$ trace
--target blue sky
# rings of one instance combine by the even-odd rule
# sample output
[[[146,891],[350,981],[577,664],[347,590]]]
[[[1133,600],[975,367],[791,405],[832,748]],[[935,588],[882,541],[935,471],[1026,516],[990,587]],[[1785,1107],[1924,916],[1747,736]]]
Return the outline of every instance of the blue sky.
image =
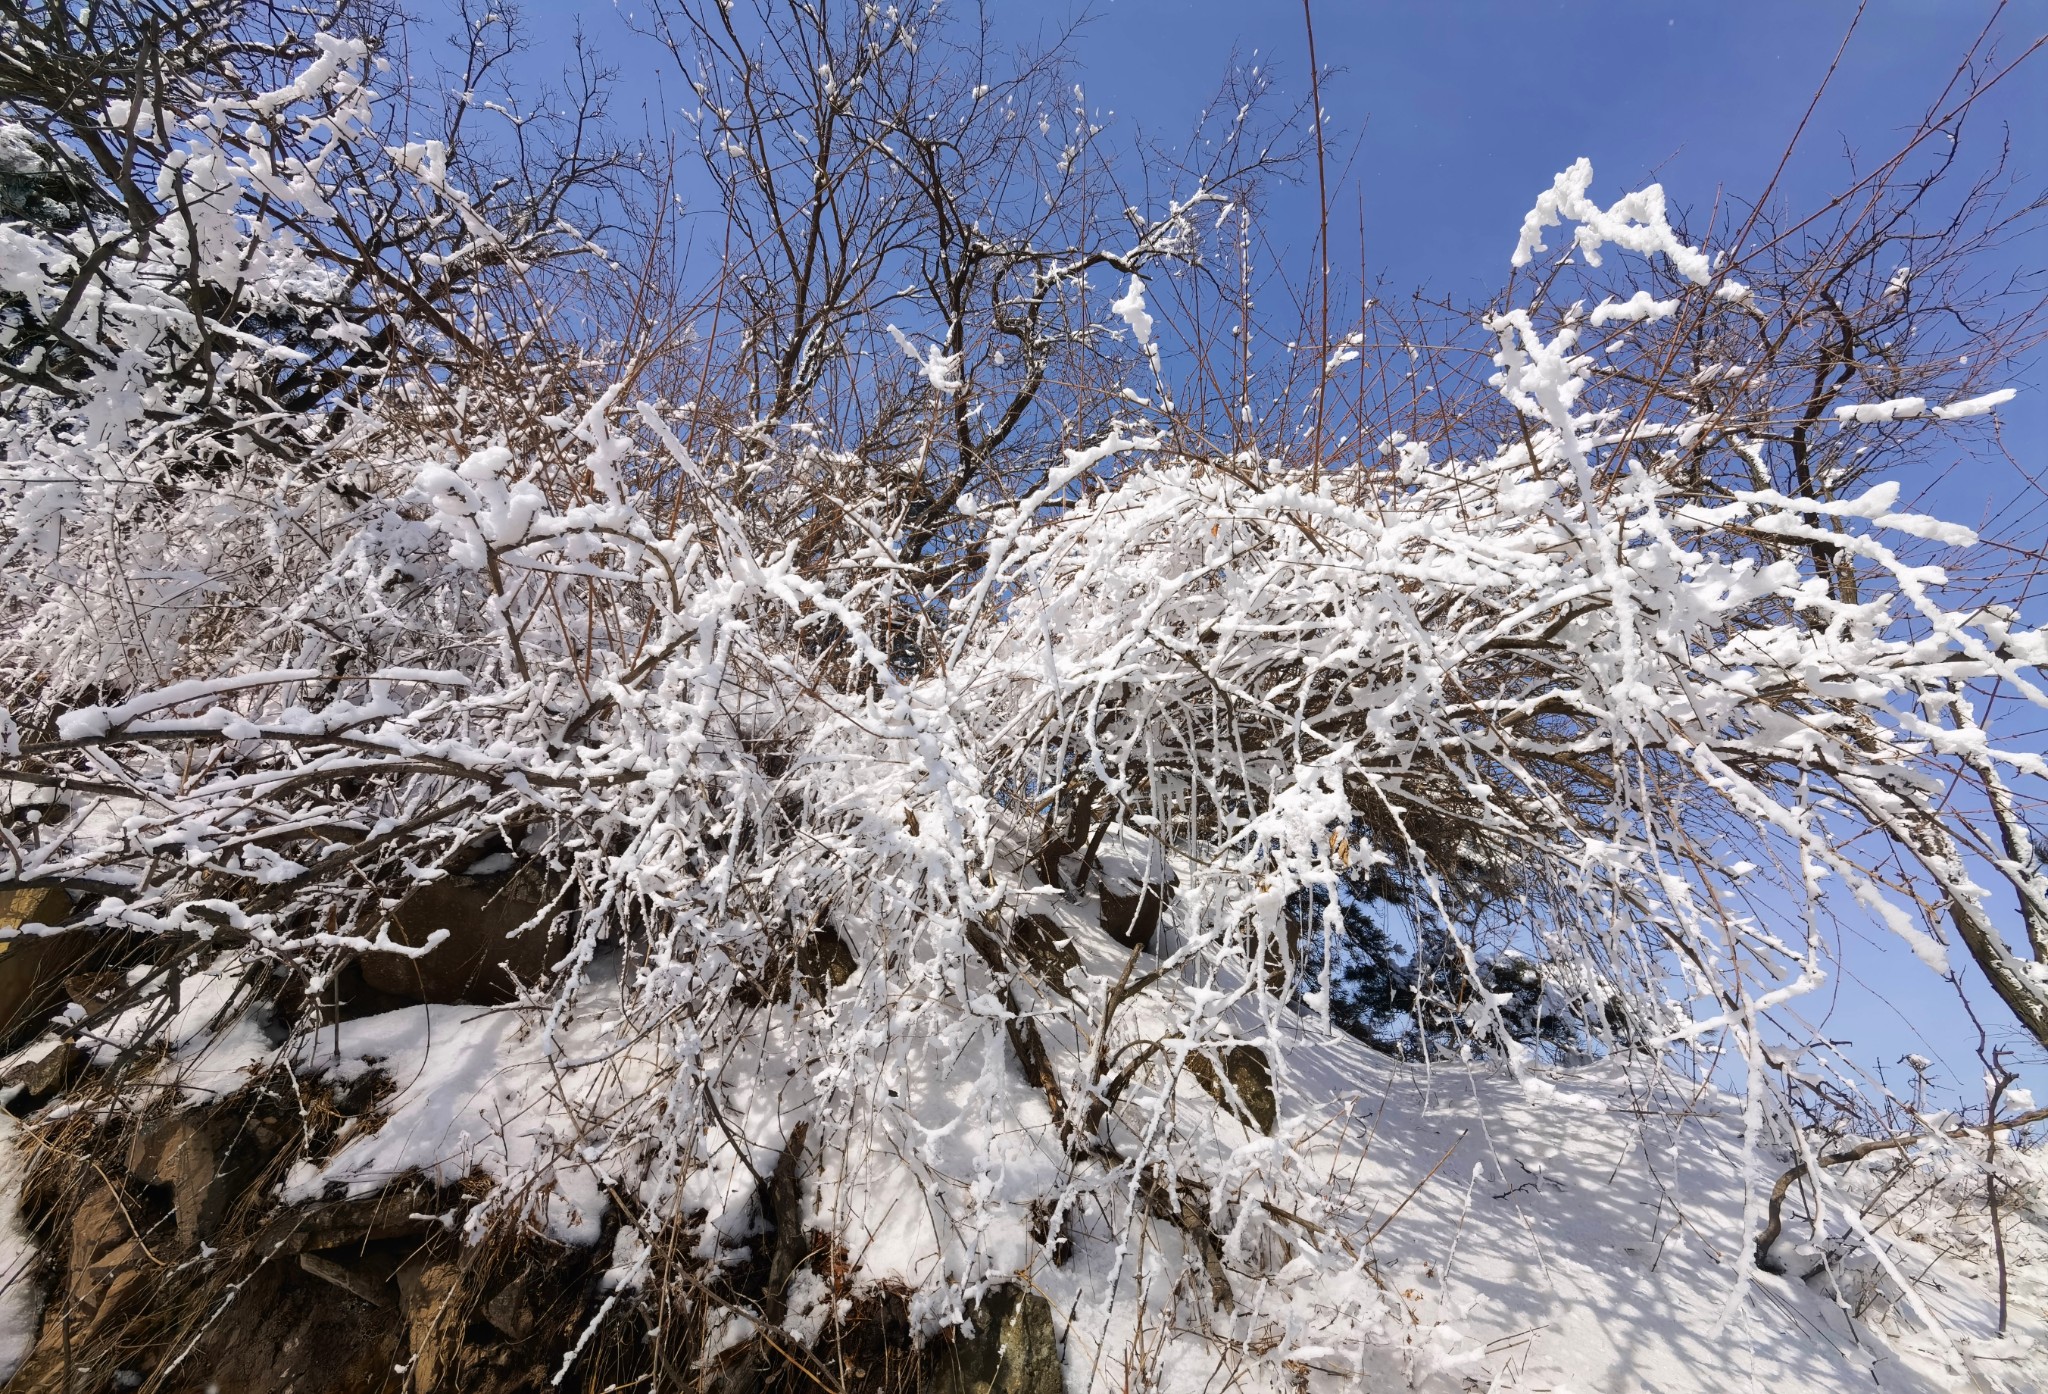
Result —
[[[1710,4],[1379,0],[1375,3],[1316,1],[1313,16],[1334,182],[1341,164],[1346,183],[1330,200],[1350,220],[1333,232],[1333,266],[1357,267],[1356,214],[1363,193],[1365,266],[1389,285],[1480,301],[1499,289],[1521,217],[1555,174],[1581,155],[1592,160],[1601,201],[1655,179],[1678,207],[1706,210],[1721,196],[1754,197],[1768,184],[1838,50],[1842,58],[1777,187],[1790,207],[1811,207],[1842,186],[1850,157],[1873,163],[1895,152],[1998,6],[1961,0],[1874,0],[1843,50],[1856,5],[1845,0],[1719,0]],[[1232,60],[1265,64],[1289,93],[1302,94],[1309,69],[1300,0],[1251,5],[1221,0],[1106,0],[1078,43],[1088,100],[1164,139],[1186,124]],[[1952,993],[1885,930],[1852,916],[1843,975],[1802,1007],[1865,1066],[1883,1065],[1896,1088],[1907,1076],[1894,1062],[1909,1050],[1936,1058],[1948,1079],[1976,1098],[1975,1033]],[[2030,190],[2048,189],[2048,54],[2040,55],[1983,99],[1969,137],[1986,159],[2009,138],[2012,169]],[[2001,416],[2007,443],[2020,460],[2040,462],[2048,435],[2048,358],[2034,353],[2010,380],[2022,394]],[[1937,506],[1957,520],[1976,524],[2011,490],[2011,480],[1979,473],[1946,480]],[[1290,226],[1306,274],[1318,207],[1312,184],[1278,194],[1268,212],[1268,232]],[[2048,0],[2021,0],[1997,15],[1995,52],[2014,57],[2048,29]],[[1027,32],[1058,9],[1008,3],[995,9],[999,25]],[[1972,994],[1994,1035],[2018,1044],[2001,1005],[1975,981]],[[2048,272],[2048,240],[2040,237],[2011,251],[2021,266]],[[2048,1061],[2029,1049],[2028,1083],[2048,1099]]]
[[[1663,2],[1365,3],[1317,0],[1314,14],[1324,107],[1338,148],[1356,150],[1343,209],[1364,189],[1369,263],[1396,282],[1481,294],[1498,283],[1521,216],[1557,170],[1586,155],[1610,191],[1661,179],[1676,203],[1707,207],[1721,190],[1752,195],[1766,184],[1857,8],[1840,0],[1720,0],[1708,5]],[[1303,89],[1308,68],[1299,0],[1254,6],[1222,0],[1105,0],[1080,45],[1090,99],[1162,135],[1187,118],[1231,58],[1268,63],[1291,92]],[[1887,154],[1953,70],[1959,54],[1996,6],[1964,0],[1880,0],[1870,6],[1783,185],[1794,203],[1838,186],[1844,143],[1869,157]],[[2019,163],[2048,179],[2048,69],[2020,75],[1987,102],[1983,124],[2009,122]],[[2012,53],[2048,28],[2048,2],[2012,4],[1998,28]],[[1037,6],[1007,3],[994,9],[1000,25],[1026,29]]]
[[[1552,0],[1315,0],[1313,15],[1329,139],[1334,268],[1344,274],[1361,265],[1356,229],[1362,202],[1365,267],[1390,290],[1420,288],[1461,301],[1484,300],[1501,286],[1520,219],[1554,175],[1582,155],[1592,160],[1602,201],[1656,179],[1676,206],[1703,212],[1724,196],[1753,197],[1767,185],[1857,10],[1853,0],[1605,0],[1604,4]],[[1232,63],[1262,65],[1290,101],[1306,97],[1309,66],[1300,0],[1101,0],[1087,8],[996,0],[988,6],[998,37],[1024,42],[1086,16],[1074,48],[1087,101],[1115,129],[1177,145]],[[1971,39],[1999,9],[1985,0],[1872,0],[1777,187],[1785,204],[1810,207],[1843,185],[1851,155],[1868,164],[1890,155],[1949,78]],[[1941,1058],[1951,1078],[1975,1088],[1976,1064],[1954,1043],[1975,1039],[1952,995],[1889,936],[1874,928],[1854,935],[1852,977],[1810,1005],[1859,1060],[1888,1063],[1910,1050]],[[535,44],[524,60],[539,77],[562,60],[577,26],[623,78],[616,113],[682,93],[650,44],[632,35],[611,0],[537,0],[522,7]],[[2012,170],[2030,190],[2048,189],[2048,54],[2041,55],[1981,102],[1970,135],[1981,158],[2009,139]],[[2048,435],[2048,376],[2036,353],[2009,380],[2022,394],[2002,415],[2006,444],[2022,462],[2040,461]],[[1304,183],[1274,191],[1265,220],[1277,254],[1310,273],[1317,203],[1311,168]],[[1975,524],[2012,481],[1980,471],[1949,478],[1937,503],[1946,515]],[[2048,0],[2015,0],[1997,13],[1995,53],[2013,57],[2048,29]],[[2010,249],[2016,266],[2048,272],[2048,238]],[[1988,1022],[2004,1010],[1984,992]],[[2048,1098],[2039,1062],[2030,1083]]]

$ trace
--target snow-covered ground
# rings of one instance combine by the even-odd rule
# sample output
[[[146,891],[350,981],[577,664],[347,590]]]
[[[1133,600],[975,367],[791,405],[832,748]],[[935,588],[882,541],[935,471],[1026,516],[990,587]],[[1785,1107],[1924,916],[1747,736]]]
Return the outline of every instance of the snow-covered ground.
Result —
[[[18,1205],[23,1163],[17,1147],[19,1124],[11,1115],[0,1109],[0,1382],[12,1376],[35,1343],[42,1305],[34,1245],[21,1224]]]
[[[1953,1271],[1926,1272],[1936,1255],[1919,1245],[1902,1245],[1897,1262],[1918,1277],[1913,1299],[1939,1318],[1950,1339],[1931,1332],[1911,1309],[1893,1312],[1883,1331],[1845,1318],[1830,1274],[1805,1282],[1756,1272],[1745,1232],[1740,1103],[1667,1077],[1607,1066],[1522,1083],[1470,1068],[1410,1069],[1375,1057],[1348,1040],[1303,1041],[1291,1054],[1297,1090],[1349,1114],[1317,1149],[1321,1165],[1348,1170],[1357,1208],[1329,1225],[1378,1236],[1370,1246],[1388,1282],[1410,1295],[1425,1326],[1415,1336],[1443,1353],[1435,1382],[1444,1388],[1599,1391],[1925,1389],[2042,1387],[2048,1364],[2025,1346],[2044,1335],[2040,1302],[2016,1305],[2015,1340],[1995,1341],[1996,1295]],[[1843,1279],[1845,1301],[1858,1296],[1854,1278]]]
[[[2024,1211],[2008,1221],[2013,1301],[2009,1336],[1997,1339],[1995,1286],[1974,1258],[1886,1232],[1886,1255],[1911,1292],[1874,1274],[1870,1253],[1829,1264],[1793,1243],[1794,1268],[1819,1270],[1805,1280],[1755,1271],[1748,1243],[1782,1156],[1743,1160],[1741,1102],[1642,1063],[1532,1072],[1519,1083],[1495,1067],[1399,1063],[1299,1017],[1284,1032],[1280,1124],[1269,1139],[1226,1114],[1183,1074],[1167,1115],[1195,1150],[1188,1171],[1233,1179],[1222,1231],[1238,1315],[1221,1318],[1199,1298],[1172,1227],[1118,1217],[1113,1177],[1091,1192],[1068,1172],[1044,1103],[985,1021],[876,1046],[857,1082],[802,1067],[787,1016],[771,1012],[760,1039],[730,1053],[717,1087],[725,1123],[707,1129],[681,1188],[684,1207],[705,1214],[706,1253],[746,1243],[757,1230],[755,1192],[797,1122],[831,1116],[804,1169],[809,1223],[839,1236],[861,1278],[907,1285],[927,1330],[956,1314],[961,1295],[1018,1273],[1049,1298],[1063,1326],[1069,1394],[1122,1389],[1142,1365],[1154,1388],[1204,1390],[1233,1369],[1247,1388],[1395,1388],[1601,1392],[1850,1389],[2023,1391],[2048,1385],[2039,1221]],[[589,1243],[599,1237],[606,1185],[649,1174],[646,1154],[592,1124],[659,1081],[654,1043],[624,1034],[602,971],[552,1049],[517,1010],[419,1006],[349,1022],[295,1048],[302,1072],[341,1080],[377,1069],[395,1090],[322,1165],[302,1164],[283,1198],[311,1200],[337,1183],[359,1193],[417,1172],[446,1183],[484,1172],[559,1238]],[[220,1089],[278,1057],[238,1026],[215,1034],[218,1055],[186,1034],[170,1069]],[[35,1318],[8,1170],[1,1232],[10,1279],[0,1310],[0,1358],[24,1350]],[[1066,1190],[1073,1254],[1059,1265],[1030,1236],[1030,1204]],[[1078,914],[1063,915],[1090,973],[1106,968],[1117,950]],[[820,1319],[799,1283],[785,1325],[801,1336]],[[634,1233],[617,1241],[616,1280],[633,1281]],[[742,1164],[724,1130],[750,1152]]]

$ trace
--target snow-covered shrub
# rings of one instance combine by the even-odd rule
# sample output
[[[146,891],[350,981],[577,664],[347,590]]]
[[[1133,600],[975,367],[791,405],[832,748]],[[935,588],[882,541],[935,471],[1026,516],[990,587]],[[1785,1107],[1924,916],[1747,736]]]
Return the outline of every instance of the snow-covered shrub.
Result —
[[[2044,890],[2011,786],[2044,770],[1976,719],[1985,683],[2039,704],[2040,637],[2005,612],[1948,600],[1934,550],[1970,545],[1966,530],[1903,508],[1896,483],[1795,496],[1758,477],[1706,486],[1702,453],[1749,473],[1756,451],[1708,396],[1610,397],[1584,341],[1590,329],[1744,313],[1731,269],[1674,232],[1655,187],[1599,208],[1583,161],[1538,198],[1514,257],[1526,265],[1561,219],[1591,265],[1610,245],[1677,278],[1591,312],[1532,299],[1490,318],[1497,410],[1516,427],[1477,449],[1389,434],[1326,459],[1205,448],[1168,405],[1142,400],[936,504],[914,442],[899,459],[790,419],[798,400],[692,451],[686,413],[488,339],[487,299],[519,292],[518,276],[458,286],[455,268],[542,256],[449,179],[446,148],[388,136],[367,44],[326,35],[280,43],[289,79],[247,91],[195,60],[182,105],[72,111],[50,139],[5,127],[7,173],[41,200],[5,223],[4,774],[36,817],[9,826],[5,885],[70,892],[76,927],[146,936],[122,995],[68,1022],[117,1091],[230,1089],[267,1069],[314,1089],[388,1078],[380,1121],[291,1159],[280,1202],[482,1178],[467,1237],[522,1230],[612,1250],[597,1327],[675,1301],[700,1314],[698,1360],[772,1320],[745,1287],[780,1157],[802,1153],[801,1216],[840,1248],[834,1279],[901,1294],[916,1335],[940,1333],[1021,1272],[1062,1297],[1070,1346],[1130,1360],[1138,1383],[1223,1360],[1276,1387],[1302,1370],[1432,1377],[1465,1358],[1421,1294],[1385,1279],[1373,1247],[1398,1199],[1360,1189],[1361,1142],[1333,1112],[1326,1034],[1346,908],[1368,886],[1416,925],[1410,1053],[1490,1057],[1536,1101],[1552,1089],[1536,1058],[1723,1050],[1748,1097],[1725,1164],[1760,1224],[1762,1152],[1786,1139],[1772,1051],[1787,1007],[1831,972],[1812,902],[1831,880],[1943,974],[1958,940],[2023,1025],[2048,1039]],[[506,1012],[450,1005],[327,1021],[318,1004],[356,958],[435,953],[392,932],[406,892],[496,859],[540,868],[546,903],[519,932],[558,936],[562,952]],[[387,212],[432,234],[408,254],[451,278],[423,307],[370,288],[338,244]],[[1204,189],[1141,231],[1114,314],[1161,379],[1172,373],[1134,265],[1179,255]],[[115,131],[147,154],[153,223],[56,173]],[[1098,921],[1105,845],[1170,900],[1149,942],[1116,943]],[[895,332],[917,361],[919,401],[969,393],[975,361]],[[825,1328],[825,1279],[806,1269],[779,1323],[801,1343]],[[2005,944],[1982,865],[2018,890],[2033,957]],[[1043,308],[1086,269],[1011,246]],[[1974,787],[1999,843],[1943,807],[1953,782]],[[1747,893],[1765,867],[1800,893],[1776,908]],[[808,496],[806,532],[762,524],[791,495]]]

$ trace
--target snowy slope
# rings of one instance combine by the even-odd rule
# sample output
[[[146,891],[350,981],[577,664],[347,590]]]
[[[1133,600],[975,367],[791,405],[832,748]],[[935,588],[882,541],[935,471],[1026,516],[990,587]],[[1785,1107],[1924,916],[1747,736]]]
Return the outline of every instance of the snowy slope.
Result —
[[[757,1229],[754,1192],[798,1120],[817,1121],[827,1097],[867,1099],[835,1119],[806,1174],[811,1224],[840,1236],[861,1276],[911,1287],[927,1330],[956,1318],[962,1294],[1023,1272],[1063,1317],[1069,1394],[1122,1388],[1139,1358],[1163,1388],[1202,1390],[1228,1368],[1248,1387],[1353,1388],[1360,1372],[1376,1387],[1679,1394],[1738,1389],[2031,1390],[2048,1382],[2041,1284],[2018,1269],[2011,1337],[1996,1341],[1994,1290],[1923,1245],[1891,1241],[1893,1260],[1914,1278],[1910,1300],[1869,1302],[1868,1267],[1804,1281],[1757,1272],[1746,1259],[1741,1103],[1641,1064],[1537,1073],[1519,1083],[1485,1066],[1401,1064],[1298,1018],[1285,1039],[1281,1124],[1271,1140],[1250,1132],[1182,1077],[1171,1110],[1217,1174],[1238,1177],[1228,1261],[1242,1317],[1224,1321],[1190,1299],[1175,1234],[1084,1199],[1072,1205],[1073,1258],[1057,1266],[1029,1236],[1031,1201],[1059,1194],[1063,1167],[1043,1100],[1027,1085],[997,1035],[970,1021],[922,1040],[875,1041],[859,1080],[829,1079],[801,1066],[784,1025],[733,1051],[720,1085],[727,1127],[749,1147],[744,1165],[718,1128],[699,1143],[711,1162],[686,1176],[682,1198],[724,1245],[742,1245]],[[288,1191],[306,1199],[337,1179],[359,1193],[419,1169],[445,1182],[480,1170],[521,1186],[536,1215],[561,1238],[594,1238],[602,1182],[628,1170],[589,1124],[655,1077],[604,1008],[573,1018],[553,1054],[513,1012],[436,1006],[358,1020],[322,1037],[312,1071],[382,1069],[398,1084],[377,1130],[348,1140],[322,1169],[304,1168]],[[1089,970],[1107,963],[1115,947],[1071,915]],[[585,1143],[538,1174],[551,1140],[576,1136]],[[1785,1161],[1758,1158],[1759,1193]],[[799,1335],[810,1316],[797,1301],[787,1323]],[[630,1281],[630,1243],[620,1244],[620,1279]]]
[[[1443,1370],[1443,1387],[1587,1391],[1880,1388],[1941,1390],[1961,1387],[1968,1367],[1986,1388],[2038,1389],[2048,1370],[2038,1353],[2017,1362],[2015,1344],[1985,1341],[1995,1330],[1995,1299],[1979,1286],[1945,1273],[1915,1289],[1964,1348],[1984,1348],[1971,1359],[1900,1312],[1886,1333],[1845,1319],[1825,1274],[1809,1284],[1751,1269],[1744,1229],[1740,1104],[1613,1066],[1548,1077],[1533,1088],[1469,1068],[1404,1069],[1345,1041],[1303,1041],[1292,1056],[1302,1094],[1352,1101],[1346,1142],[1319,1149],[1329,1167],[1351,1167],[1357,1206],[1343,1221],[1380,1237],[1370,1246],[1392,1281],[1421,1297],[1421,1310],[1463,1338],[1443,1343],[1461,1362]],[[2038,1339],[2043,1327],[2038,1302],[2020,1328]],[[1390,1221],[1388,1210],[1432,1172],[1433,1176]],[[1933,1256],[1916,1252],[1901,1264],[1918,1273]]]

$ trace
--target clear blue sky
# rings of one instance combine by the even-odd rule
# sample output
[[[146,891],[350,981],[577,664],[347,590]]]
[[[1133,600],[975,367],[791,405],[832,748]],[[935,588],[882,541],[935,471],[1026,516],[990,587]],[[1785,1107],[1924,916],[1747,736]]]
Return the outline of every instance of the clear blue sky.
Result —
[[[1333,266],[1356,268],[1355,213],[1363,192],[1365,265],[1393,289],[1424,288],[1459,299],[1485,299],[1499,289],[1522,215],[1555,174],[1581,155],[1592,160],[1602,201],[1655,179],[1677,206],[1707,210],[1720,196],[1753,197],[1766,188],[1858,9],[1852,0],[1602,0],[1314,1],[1313,16],[1324,108],[1347,183],[1331,201],[1351,222],[1333,233]],[[1079,43],[1088,99],[1165,139],[1186,123],[1232,58],[1267,65],[1291,94],[1303,93],[1309,68],[1300,0],[1105,0]],[[1872,0],[1777,187],[1789,207],[1811,207],[1844,185],[1850,154],[1869,164],[1892,154],[1947,82],[1970,41],[1998,8],[1975,0]],[[1855,915],[1844,976],[1802,1007],[1861,1062],[1884,1065],[1896,1088],[1905,1077],[1893,1062],[1909,1050],[1936,1058],[1965,1096],[1979,1098],[1972,1029],[1953,995],[1887,932]],[[2048,191],[2048,54],[2040,55],[1984,98],[1965,143],[1986,160],[2009,138],[2012,170],[2030,192]],[[2022,396],[2001,414],[2008,447],[2033,469],[2048,465],[2048,358],[2035,353],[2010,380]],[[1937,504],[1946,515],[1975,525],[2012,492],[2009,478],[1951,478]],[[2020,0],[1997,15],[1995,52],[2014,57],[2048,29],[2048,0]],[[1267,226],[1295,226],[1305,273],[1318,211],[1312,185],[1275,198]],[[2021,1044],[2001,1005],[1974,979],[1972,992],[1995,1036]],[[993,13],[1020,31],[1063,9],[1003,3]],[[2010,249],[2018,265],[2048,275],[2048,238]],[[2028,1084],[2048,1101],[2048,1059],[2029,1049]]]
[[[1354,230],[1362,194],[1366,266],[1391,289],[1423,288],[1461,300],[1483,300],[1500,286],[1521,218],[1555,173],[1582,155],[1592,159],[1602,199],[1657,179],[1677,206],[1705,210],[1723,195],[1754,196],[1765,187],[1858,7],[1850,0],[1603,0],[1602,4],[1553,0],[1315,0],[1313,17],[1331,147],[1332,206],[1343,211],[1331,258],[1340,273],[1360,265]],[[1306,96],[1308,64],[1300,0],[1101,0],[1088,8],[992,0],[997,35],[1022,41],[1088,15],[1075,49],[1089,105],[1165,144],[1182,139],[1230,64],[1260,64],[1293,100]],[[1873,0],[1778,189],[1786,204],[1809,207],[1843,185],[1849,152],[1872,162],[1890,155],[1950,76],[1971,38],[1998,8],[1985,0]],[[1952,1078],[1976,1088],[1968,1049],[1936,1049],[1969,1036],[1952,994],[1880,930],[1852,945],[1859,982],[1844,981],[1828,1029],[1856,1039],[1858,1059],[1891,1062],[1909,1049],[1942,1057]],[[526,59],[539,75],[561,59],[576,26],[622,74],[620,112],[655,97],[659,57],[621,21],[632,0],[537,0],[522,7],[536,43]],[[1983,101],[1972,132],[1980,156],[2011,140],[2011,168],[2029,190],[2048,189],[2048,55],[2041,56]],[[2022,461],[2048,466],[2048,375],[2038,354],[2011,378],[2023,395],[2002,416],[2008,444]],[[1310,170],[1311,182],[1276,193],[1268,208],[1267,234],[1307,272],[1318,209]],[[2048,0],[2014,0],[1997,19],[1997,52],[2012,57],[2048,29]],[[1950,481],[1941,511],[1974,524],[2009,481],[1982,475]],[[2048,246],[2040,238],[2010,251],[2018,266],[2048,272]],[[2048,1099],[2038,1064],[2029,1082]],[[661,86],[681,99],[672,71]]]

